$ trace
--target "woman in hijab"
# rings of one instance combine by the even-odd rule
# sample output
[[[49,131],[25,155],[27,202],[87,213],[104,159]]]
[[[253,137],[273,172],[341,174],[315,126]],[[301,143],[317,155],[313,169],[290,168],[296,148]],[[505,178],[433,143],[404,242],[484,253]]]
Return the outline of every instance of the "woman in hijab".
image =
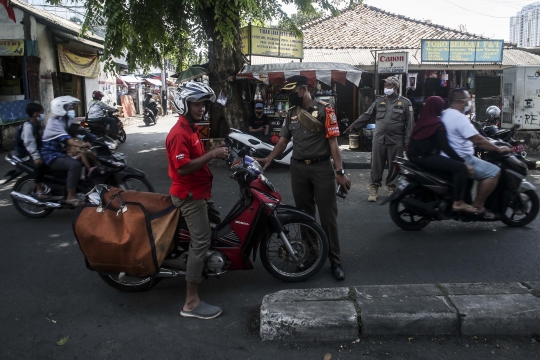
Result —
[[[466,163],[449,145],[446,132],[444,125],[439,118],[444,108],[444,101],[441,97],[433,96],[427,99],[422,109],[418,120],[413,130],[407,151],[407,155],[410,160],[428,170],[447,173],[451,174],[453,178],[454,189],[453,198],[454,202],[452,207],[454,211],[462,211],[474,213],[475,209],[471,205],[464,203],[464,199],[468,174],[473,171],[471,166]],[[441,155],[441,150],[445,155]]]

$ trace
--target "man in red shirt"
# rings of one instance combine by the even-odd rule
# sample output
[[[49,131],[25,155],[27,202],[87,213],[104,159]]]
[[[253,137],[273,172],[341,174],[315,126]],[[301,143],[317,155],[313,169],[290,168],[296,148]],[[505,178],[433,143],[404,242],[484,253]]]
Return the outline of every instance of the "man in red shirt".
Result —
[[[220,217],[211,200],[212,175],[207,165],[209,161],[215,158],[224,159],[228,156],[229,149],[225,147],[218,147],[206,153],[202,142],[199,137],[195,123],[202,120],[208,110],[210,103],[215,101],[216,97],[212,89],[203,83],[188,82],[179,87],[175,103],[180,115],[178,121],[169,132],[166,141],[166,147],[168,162],[168,173],[173,182],[170,191],[173,204],[179,208],[187,224],[190,235],[190,242],[186,273],[187,289],[186,300],[180,314],[185,317],[194,317],[204,319],[211,319],[219,316],[222,312],[221,308],[206,303],[200,300],[198,294],[198,285],[201,281],[205,255],[211,244],[211,232],[209,215]]]

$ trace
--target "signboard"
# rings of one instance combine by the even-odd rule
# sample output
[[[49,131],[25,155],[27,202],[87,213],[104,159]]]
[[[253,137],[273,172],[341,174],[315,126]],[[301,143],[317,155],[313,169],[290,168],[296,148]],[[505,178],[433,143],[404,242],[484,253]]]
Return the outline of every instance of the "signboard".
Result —
[[[440,62],[438,63],[459,62],[486,63],[502,63],[503,55],[504,40],[449,40],[439,39],[431,40],[423,39],[421,42],[421,59],[422,63],[427,62]]]
[[[24,40],[0,40],[0,56],[24,56]]]
[[[91,54],[76,53],[61,45],[57,45],[59,62],[60,68],[60,72],[73,74],[84,77],[97,78],[100,70],[99,59],[97,55]]]
[[[408,73],[408,52],[395,52],[391,53],[383,53],[377,54],[378,61],[378,65],[377,69],[379,74],[391,73],[398,74],[404,74]]]
[[[242,43],[241,47],[242,51],[245,55],[257,55],[273,57],[294,58],[303,59],[303,40],[291,32],[278,29],[265,28],[256,26],[249,26],[241,29],[241,33]]]

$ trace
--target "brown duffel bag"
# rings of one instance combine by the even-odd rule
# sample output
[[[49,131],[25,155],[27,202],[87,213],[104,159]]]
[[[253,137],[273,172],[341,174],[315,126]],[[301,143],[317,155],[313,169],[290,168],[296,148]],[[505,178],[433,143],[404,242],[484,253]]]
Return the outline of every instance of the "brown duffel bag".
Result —
[[[146,276],[155,274],[173,245],[173,240],[176,233],[180,212],[172,203],[169,195],[142,192],[126,191],[112,187],[101,186],[100,193],[101,202],[98,206],[88,204],[79,209],[73,222],[73,230],[82,251],[85,256],[88,269],[104,272],[117,273],[122,272],[135,276]]]

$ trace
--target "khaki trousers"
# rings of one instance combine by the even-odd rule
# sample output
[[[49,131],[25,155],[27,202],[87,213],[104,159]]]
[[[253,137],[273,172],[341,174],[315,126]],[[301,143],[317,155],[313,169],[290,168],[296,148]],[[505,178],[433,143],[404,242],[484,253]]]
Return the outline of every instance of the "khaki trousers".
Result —
[[[317,209],[319,212],[320,222],[329,242],[329,259],[332,264],[340,265],[340,247],[338,234],[337,219],[338,211],[336,197],[336,183],[334,171],[330,161],[308,165],[296,162],[293,160],[290,166],[292,191],[296,206],[314,217]]]
[[[181,210],[181,215],[185,219],[190,235],[189,253],[187,262],[186,281],[193,283],[201,283],[205,256],[211,244],[211,237],[210,218],[214,221],[219,219],[219,212],[215,209],[214,204],[210,199],[198,200],[193,200],[191,192],[186,199],[181,199],[171,195],[172,203]]]
[[[388,174],[385,182],[386,186],[391,185],[395,185],[395,182],[398,176],[398,172],[395,169],[393,162],[396,156],[403,157],[403,144],[387,145],[374,142],[372,152],[371,177],[371,185],[382,186],[382,181],[383,173],[386,162],[389,163]]]

